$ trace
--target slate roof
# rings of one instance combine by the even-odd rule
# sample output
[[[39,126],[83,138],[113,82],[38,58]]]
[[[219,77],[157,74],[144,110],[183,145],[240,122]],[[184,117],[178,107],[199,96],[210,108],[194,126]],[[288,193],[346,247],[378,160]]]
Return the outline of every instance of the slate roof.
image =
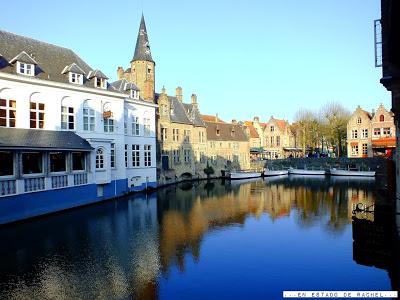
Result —
[[[10,63],[15,63],[13,62],[19,61],[23,63],[33,64],[37,65],[37,62],[30,56],[24,51],[22,51],[16,56],[10,60]]]
[[[0,128],[0,149],[30,149],[69,150],[90,151],[93,149],[87,141],[73,132],[67,131],[55,131],[31,129],[9,128]]]
[[[207,134],[207,139],[210,141],[233,141],[244,142],[249,141],[245,131],[244,127],[239,124],[235,124],[216,122],[206,122]],[[219,135],[217,135],[217,129],[219,129]],[[234,135],[232,135],[232,131],[234,131]]]
[[[0,72],[3,72],[17,75],[15,65],[9,61],[18,56],[20,57],[18,59],[24,60],[33,59],[37,64],[35,71],[35,78],[56,82],[65,83],[69,83],[69,79],[67,75],[62,73],[64,69],[70,67],[74,64],[77,66],[86,74],[93,70],[90,66],[75,53],[69,49],[15,34],[0,30],[0,53],[3,55],[0,58]],[[93,81],[85,79],[83,86],[95,88]],[[101,72],[102,76],[107,77]],[[20,54],[24,52],[26,54]]]
[[[171,113],[170,118],[171,122],[183,124],[187,124],[195,126],[204,127],[207,125],[204,122],[198,109],[193,106],[193,104],[184,103],[176,98],[172,96],[167,96],[173,113]],[[156,93],[154,98],[157,104],[160,94]]]
[[[142,15],[142,16],[138,34],[137,39],[134,55],[131,61],[147,61],[154,62],[152,58],[149,41],[146,27],[145,20],[143,14]]]
[[[70,65],[65,67],[63,71],[62,70],[62,74],[65,74],[69,72],[85,75],[85,73],[77,64],[73,63]]]
[[[131,90],[139,91],[138,87],[133,83],[129,82],[125,79],[122,79],[111,83],[111,86],[116,90],[120,92],[127,93],[129,94]]]

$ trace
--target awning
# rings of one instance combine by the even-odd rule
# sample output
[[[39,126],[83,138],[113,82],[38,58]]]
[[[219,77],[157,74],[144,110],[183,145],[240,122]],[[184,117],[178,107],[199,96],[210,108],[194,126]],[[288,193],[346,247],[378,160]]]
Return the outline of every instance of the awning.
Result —
[[[250,153],[263,153],[264,151],[265,150],[261,147],[251,147],[250,149]]]
[[[15,150],[21,149],[22,150],[58,150],[81,151],[89,151],[93,150],[88,141],[71,131],[54,131],[35,129],[5,128],[0,128],[0,149]]]
[[[372,140],[372,148],[377,149],[394,148],[396,147],[396,138],[394,137],[391,137],[387,138],[381,138],[376,140]]]
[[[290,147],[284,147],[283,150],[286,151],[297,152],[301,152],[303,151],[302,148]]]

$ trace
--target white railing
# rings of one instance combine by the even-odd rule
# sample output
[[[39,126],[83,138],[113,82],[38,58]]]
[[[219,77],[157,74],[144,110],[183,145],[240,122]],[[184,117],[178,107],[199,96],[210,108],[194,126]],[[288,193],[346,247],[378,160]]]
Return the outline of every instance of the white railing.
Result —
[[[80,185],[87,184],[88,182],[88,178],[87,173],[77,173],[79,174],[74,174],[74,185]]]
[[[68,185],[68,175],[56,175],[51,177],[51,182],[52,188],[58,188],[67,187]]]
[[[0,196],[2,196],[16,194],[16,180],[14,179],[10,179],[12,180],[1,180],[0,183]]]
[[[35,191],[44,190],[45,188],[45,177],[34,177],[32,178],[25,178],[24,180],[25,192],[31,192]]]

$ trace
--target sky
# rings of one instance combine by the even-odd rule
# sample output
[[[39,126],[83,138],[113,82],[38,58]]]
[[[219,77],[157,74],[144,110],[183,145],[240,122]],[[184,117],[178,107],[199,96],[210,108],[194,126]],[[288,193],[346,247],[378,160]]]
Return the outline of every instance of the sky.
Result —
[[[0,29],[72,49],[93,67],[102,70],[112,81],[116,80],[117,66],[128,68],[133,55],[141,14],[144,13],[153,57],[156,63],[156,92],[160,92],[164,85],[169,95],[174,95],[176,86],[182,86],[185,102],[189,102],[191,93],[197,93],[201,113],[216,115],[225,120],[249,120],[258,115],[263,122],[272,117],[293,121],[296,111],[302,108],[317,110],[329,101],[339,102],[352,112],[359,105],[370,112],[381,103],[390,108],[390,95],[379,82],[382,69],[374,67],[374,34],[373,21],[380,18],[380,0],[248,0],[244,1],[228,0],[203,0],[199,1],[177,0],[123,0],[119,1],[87,0],[17,0],[9,1],[3,0],[8,12],[0,17]]]

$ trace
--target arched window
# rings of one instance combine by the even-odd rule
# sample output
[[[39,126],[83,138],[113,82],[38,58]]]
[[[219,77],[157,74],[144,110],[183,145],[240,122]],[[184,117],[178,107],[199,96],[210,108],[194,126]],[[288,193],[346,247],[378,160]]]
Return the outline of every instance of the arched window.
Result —
[[[104,149],[102,148],[98,148],[96,151],[96,169],[104,169]]]
[[[94,131],[95,129],[95,113],[94,109],[90,108],[89,104],[87,100],[85,100],[83,104],[83,127],[84,131]]]
[[[70,101],[69,97],[66,97],[62,99],[61,104],[61,129],[66,130],[74,130],[74,123],[75,125],[74,116],[74,109],[70,102]]]
[[[379,122],[384,122],[384,115],[380,115],[379,120],[381,121]]]

